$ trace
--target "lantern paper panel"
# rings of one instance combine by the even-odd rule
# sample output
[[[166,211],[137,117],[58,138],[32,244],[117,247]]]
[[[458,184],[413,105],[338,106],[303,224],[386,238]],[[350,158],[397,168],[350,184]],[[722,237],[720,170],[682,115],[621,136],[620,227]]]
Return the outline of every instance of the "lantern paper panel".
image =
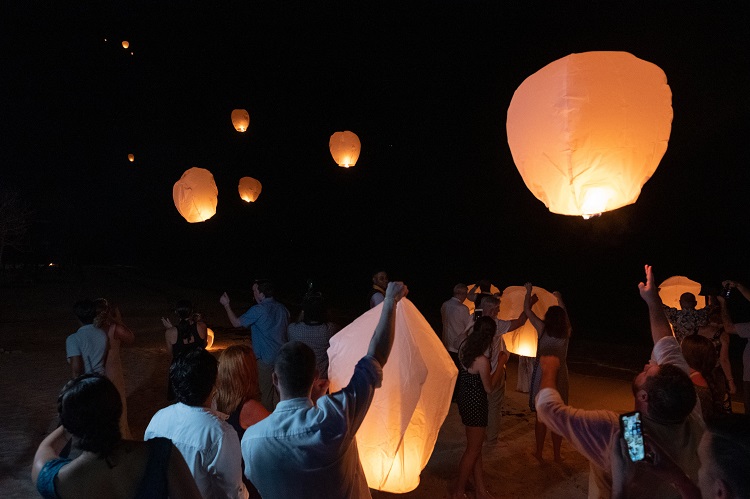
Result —
[[[427,463],[433,450],[440,428],[448,412],[458,372],[440,340],[424,317],[407,298],[399,300],[395,314],[395,340],[389,359],[383,370],[383,385],[376,390],[371,406],[356,436],[359,455],[370,488],[393,493],[404,493],[415,489],[419,483],[419,475]],[[329,376],[331,392],[339,390],[349,383],[356,364],[367,352],[372,335],[380,318],[383,305],[382,303],[364,314],[331,338],[329,351]]]
[[[530,321],[526,321],[520,328],[502,335],[509,352],[528,357],[535,357],[538,343],[538,333]],[[512,320],[518,317],[524,309],[523,305],[527,289],[523,286],[509,286],[503,292],[501,299],[499,317],[504,320]],[[543,319],[549,307],[558,304],[557,298],[545,289],[534,286],[531,293],[538,296],[539,300],[532,306],[532,310],[539,318]]]
[[[350,131],[335,132],[330,138],[329,143],[330,151],[334,159],[339,166],[347,168],[354,166],[358,159],[361,148],[361,144],[357,135]]]
[[[680,297],[683,293],[692,293],[696,298],[697,303],[696,308],[698,309],[706,307],[706,301],[704,296],[700,296],[701,284],[686,277],[682,276],[674,276],[665,280],[659,287],[659,294],[664,305],[680,310],[681,308],[679,301]]]
[[[233,125],[236,130],[240,132],[244,132],[248,129],[250,120],[249,113],[244,109],[234,109],[231,114],[231,118]]]
[[[210,170],[194,167],[186,171],[174,186],[173,191],[174,204],[181,215],[190,223],[201,222],[210,218],[215,214],[218,200],[218,189]]]
[[[238,191],[241,199],[249,203],[256,201],[260,194],[262,189],[261,183],[256,179],[249,177],[242,177],[239,182]]]
[[[467,298],[463,302],[469,309],[470,314],[474,313],[476,306],[476,304]],[[500,290],[494,284],[490,284],[490,293],[496,296],[500,296],[501,294]],[[476,284],[467,286],[470,291]],[[476,292],[479,293],[479,289],[477,287]]]
[[[667,148],[672,119],[671,92],[664,73],[659,67],[625,52],[587,52],[568,56],[551,63],[526,79],[515,92],[507,113],[507,137],[514,161],[527,187],[553,213],[587,217],[634,203],[640,194],[641,188],[655,171]]]

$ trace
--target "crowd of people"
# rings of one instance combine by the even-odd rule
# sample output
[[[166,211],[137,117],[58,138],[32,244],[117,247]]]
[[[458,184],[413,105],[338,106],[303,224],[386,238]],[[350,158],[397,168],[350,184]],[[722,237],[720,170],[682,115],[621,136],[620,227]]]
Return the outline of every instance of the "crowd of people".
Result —
[[[368,305],[383,307],[366,355],[359,361],[346,388],[329,393],[327,348],[338,328],[326,319],[323,297],[311,291],[305,296],[299,320],[291,323],[288,309],[274,297],[275,289],[269,280],[256,281],[252,287],[256,304],[237,317],[225,292],[219,299],[233,327],[250,329],[251,345],[234,345],[223,350],[218,359],[207,350],[207,326],[188,300],[176,305],[177,325],[162,317],[170,360],[168,400],[175,402],[154,414],[141,441],[133,440],[127,423],[126,394],[119,348],[135,339],[116,308],[103,299],[78,301],[74,310],[82,325],[65,343],[73,378],[62,390],[57,404],[61,425],[42,441],[33,460],[32,479],[43,497],[202,497],[206,498],[293,497],[349,498],[370,496],[354,438],[368,410],[394,342],[396,305],[409,291],[402,282],[389,282],[386,272],[374,272]],[[538,336],[529,389],[529,406],[536,413],[534,457],[542,463],[547,430],[551,432],[554,461],[560,461],[563,439],[590,461],[589,497],[750,497],[750,415],[731,414],[731,395],[736,392],[728,352],[728,333],[750,338],[750,323],[732,323],[723,295],[717,297],[704,309],[696,309],[695,296],[682,295],[680,310],[663,306],[649,265],[644,280],[638,291],[648,307],[653,346],[652,359],[633,380],[633,404],[642,421],[645,460],[632,462],[621,434],[620,415],[606,410],[583,410],[569,406],[567,356],[572,327],[561,293],[554,292],[557,303],[538,314],[533,286],[528,282],[522,312],[511,320],[498,319],[501,296],[486,280],[470,288],[459,283],[441,309],[443,342],[459,373],[453,397],[466,433],[466,447],[457,466],[457,478],[448,486],[452,498],[461,499],[472,489],[475,498],[491,499],[484,477],[482,450],[498,442],[509,353],[502,336],[530,322]],[[748,408],[750,346],[744,353],[744,396]],[[737,290],[750,301],[750,291],[737,281],[725,281],[725,292]]]

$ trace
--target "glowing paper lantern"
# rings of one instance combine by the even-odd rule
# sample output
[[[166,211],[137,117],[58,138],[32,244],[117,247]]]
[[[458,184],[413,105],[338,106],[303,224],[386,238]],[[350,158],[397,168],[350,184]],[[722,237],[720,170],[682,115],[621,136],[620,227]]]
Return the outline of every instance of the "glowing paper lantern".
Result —
[[[335,132],[330,138],[329,143],[330,151],[334,159],[339,166],[347,168],[355,165],[358,159],[360,153],[361,145],[360,141],[357,135],[350,131]]]
[[[128,49],[129,47],[129,43],[126,39],[125,41],[122,41],[122,46],[124,49]]]
[[[186,171],[179,181],[175,183],[173,190],[173,197],[176,208],[187,221],[192,223],[205,221],[215,215],[218,198],[218,189],[210,170],[194,167]]]
[[[214,343],[215,335],[214,331],[212,329],[208,328],[207,329],[207,342],[206,349],[211,350]]]
[[[510,352],[527,357],[536,357],[538,334],[531,322],[527,321],[524,325],[517,329],[503,335],[506,346]],[[509,286],[503,292],[501,299],[499,317],[504,320],[511,320],[516,318],[521,314],[526,294],[525,286]],[[532,307],[532,311],[543,320],[549,306],[558,305],[558,299],[551,293],[542,288],[532,287],[532,293],[537,295],[539,299]]]
[[[699,295],[701,288],[701,284],[686,277],[682,276],[674,276],[665,280],[659,287],[659,294],[664,304],[669,307],[681,309],[679,301],[680,297],[683,293],[692,293],[696,298],[697,304],[696,309],[704,308],[706,304],[705,297]]]
[[[132,154],[128,154],[128,158],[129,162],[134,162],[134,155]]]
[[[241,177],[238,188],[241,199],[247,202],[252,202],[256,201],[260,194],[262,189],[261,183],[257,180],[253,178],[249,177]]]
[[[470,314],[473,314],[475,310],[477,304],[476,304],[467,298],[464,300],[463,304],[467,306],[469,309]],[[500,296],[501,292],[495,285],[491,284],[490,287],[490,293],[497,296]],[[469,285],[467,288],[471,290],[475,285]],[[475,292],[480,293],[479,288],[477,288]]]
[[[409,300],[404,298],[398,303],[395,315],[395,340],[389,359],[383,370],[383,385],[376,390],[372,404],[356,436],[359,456],[370,488],[395,493],[405,493],[418,487],[420,473],[429,460],[440,428],[449,410],[451,396],[457,376],[457,370],[438,337],[423,316]],[[329,351],[329,375],[332,393],[349,384],[356,363],[366,354],[373,333],[381,315],[382,304],[370,310],[331,338]]]
[[[234,109],[231,114],[231,118],[233,125],[236,130],[240,132],[244,132],[248,129],[249,125],[250,119],[248,112],[244,109]]]
[[[588,217],[634,203],[640,194],[641,188],[655,171],[667,148],[672,122],[671,92],[664,73],[659,67],[625,52],[587,52],[568,56],[551,63],[526,79],[514,93],[507,115],[507,137],[514,161],[527,187],[553,213]]]

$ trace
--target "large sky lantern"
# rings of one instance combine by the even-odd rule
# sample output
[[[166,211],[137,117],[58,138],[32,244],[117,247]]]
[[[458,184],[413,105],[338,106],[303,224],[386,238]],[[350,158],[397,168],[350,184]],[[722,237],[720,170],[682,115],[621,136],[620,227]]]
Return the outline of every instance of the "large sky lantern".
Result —
[[[419,484],[420,473],[427,463],[433,450],[441,426],[449,410],[451,397],[457,376],[457,370],[438,337],[424,317],[408,299],[404,298],[398,302],[395,317],[395,338],[389,359],[383,370],[383,384],[375,392],[373,402],[356,436],[359,455],[369,488],[394,493],[404,493],[414,490]],[[364,314],[331,338],[329,351],[329,377],[332,392],[340,389],[348,384],[356,364],[366,353],[373,333],[380,318],[382,305],[378,305]]]
[[[193,167],[186,171],[175,184],[173,190],[173,197],[175,205],[180,214],[190,223],[202,222],[212,217],[215,213],[218,200],[218,189],[210,171],[202,168]]]
[[[249,113],[244,109],[234,109],[231,114],[231,120],[234,127],[238,132],[244,132],[248,129],[250,121]]]
[[[330,138],[329,143],[330,151],[336,163],[340,166],[346,168],[354,166],[358,160],[361,148],[361,144],[357,135],[350,131],[335,132]]]
[[[242,200],[249,203],[256,201],[260,194],[262,189],[261,183],[257,180],[251,177],[242,177],[239,182],[238,191]]]
[[[528,189],[554,213],[587,218],[634,203],[646,181],[652,176],[667,148],[672,119],[671,92],[665,74],[659,67],[625,52],[586,52],[567,56],[549,64],[526,79],[515,91],[507,113],[507,137],[514,161]]]
[[[706,304],[705,296],[700,296],[701,284],[684,276],[672,276],[661,283],[659,287],[659,294],[664,305],[678,309],[682,309],[679,302],[680,296],[684,293],[692,293],[696,298],[697,304],[696,309],[704,308]]]
[[[531,322],[527,321],[524,325],[517,329],[508,333],[503,336],[506,346],[510,352],[527,357],[536,357],[538,334]],[[499,317],[504,320],[511,320],[516,318],[522,313],[527,289],[523,286],[509,286],[503,292],[501,299]],[[550,292],[542,288],[534,286],[531,291],[538,296],[539,300],[532,307],[532,311],[542,320],[550,306],[558,305],[557,298]]]

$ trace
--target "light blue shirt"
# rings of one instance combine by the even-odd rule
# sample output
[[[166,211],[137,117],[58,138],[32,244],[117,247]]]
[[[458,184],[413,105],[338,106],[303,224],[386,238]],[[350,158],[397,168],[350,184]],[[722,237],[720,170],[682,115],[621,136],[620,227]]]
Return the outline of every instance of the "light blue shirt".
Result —
[[[287,332],[289,313],[285,306],[278,302],[273,298],[265,298],[262,302],[253,306],[238,319],[242,327],[251,328],[251,335],[252,345],[256,358],[272,366],[281,347],[287,340]]]
[[[92,373],[105,374],[105,363],[108,346],[108,338],[106,332],[92,324],[87,324],[79,328],[77,332],[67,337],[66,342],[66,351],[68,359],[75,356],[81,356],[83,361],[85,373]]]
[[[281,401],[271,415],[246,430],[241,444],[245,467],[245,476],[253,483],[264,498],[318,498],[322,499],[367,498],[371,497],[359,458],[355,437],[372,401],[375,389],[382,382],[382,367],[373,357],[367,356],[358,362],[348,386],[338,392],[321,397],[315,406],[307,397]]]

